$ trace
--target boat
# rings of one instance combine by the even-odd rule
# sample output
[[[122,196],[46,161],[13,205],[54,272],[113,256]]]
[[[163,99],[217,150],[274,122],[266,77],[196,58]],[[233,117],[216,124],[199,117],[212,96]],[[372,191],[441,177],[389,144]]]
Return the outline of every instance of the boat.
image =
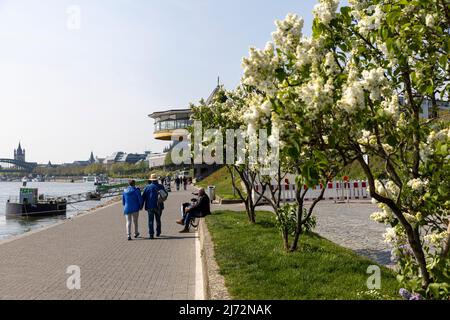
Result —
[[[6,207],[6,215],[20,217],[20,216],[35,217],[65,215],[67,208],[67,199],[63,198],[46,197],[38,194],[38,188],[21,188],[18,199],[11,198],[7,200]]]

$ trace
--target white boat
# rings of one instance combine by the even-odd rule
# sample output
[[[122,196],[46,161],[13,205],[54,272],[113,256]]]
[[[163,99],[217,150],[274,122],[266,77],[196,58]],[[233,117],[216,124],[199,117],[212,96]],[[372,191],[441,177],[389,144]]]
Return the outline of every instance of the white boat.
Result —
[[[84,184],[85,183],[95,183],[96,181],[96,176],[87,176],[83,177]]]

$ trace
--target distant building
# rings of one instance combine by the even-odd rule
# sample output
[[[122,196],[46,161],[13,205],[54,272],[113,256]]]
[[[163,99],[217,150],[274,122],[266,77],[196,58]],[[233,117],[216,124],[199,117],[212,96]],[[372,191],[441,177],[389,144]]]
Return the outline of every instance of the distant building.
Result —
[[[115,152],[111,155],[105,158],[104,163],[104,164],[108,166],[113,164],[117,163],[120,158],[124,155],[124,152],[120,151],[119,152]]]
[[[150,155],[149,155],[146,160],[147,160],[149,164],[149,168],[151,169],[163,167],[165,165],[165,161],[167,153],[155,153]]]
[[[174,109],[170,110],[155,112],[147,116],[154,120],[154,139],[166,141],[172,140],[172,135],[175,130],[186,129],[193,123],[190,119],[193,110],[189,109]],[[206,101],[206,105],[209,105],[218,92],[222,87],[220,84],[218,84]]]
[[[110,165],[118,163],[122,163],[135,164],[139,162],[144,161],[148,156],[149,152],[143,154],[133,153],[127,153],[120,151],[116,152],[115,152],[110,156],[109,156],[105,159],[103,163],[106,165]]]
[[[423,118],[428,119],[433,117],[432,112],[432,108],[433,108],[431,99],[426,98],[422,100],[421,108],[421,112],[420,116]],[[442,112],[442,111],[446,112],[450,112],[450,103],[449,101],[437,100],[436,102],[438,109],[438,113]],[[400,104],[403,105],[405,104],[405,98],[402,96],[400,96],[399,99]]]
[[[14,150],[14,160],[19,161],[25,162],[25,149],[22,149],[20,141],[18,147],[18,148]]]
[[[72,163],[66,163],[61,166],[70,167],[83,167],[88,166],[95,163],[96,161],[94,157],[94,155],[92,151],[89,158],[90,159],[85,161],[83,160],[79,161],[75,161]]]
[[[89,160],[90,164],[94,164],[96,160],[95,160],[93,152],[91,152],[90,159]]]

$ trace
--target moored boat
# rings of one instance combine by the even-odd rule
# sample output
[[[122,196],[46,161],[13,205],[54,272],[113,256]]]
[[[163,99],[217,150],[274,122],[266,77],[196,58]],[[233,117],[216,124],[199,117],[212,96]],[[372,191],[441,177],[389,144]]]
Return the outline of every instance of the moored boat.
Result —
[[[21,188],[20,191],[19,198],[17,199],[10,198],[6,204],[6,216],[34,216],[36,217],[47,216],[65,215],[67,208],[67,200],[64,198],[47,198],[42,195],[38,196],[38,189],[32,188]]]

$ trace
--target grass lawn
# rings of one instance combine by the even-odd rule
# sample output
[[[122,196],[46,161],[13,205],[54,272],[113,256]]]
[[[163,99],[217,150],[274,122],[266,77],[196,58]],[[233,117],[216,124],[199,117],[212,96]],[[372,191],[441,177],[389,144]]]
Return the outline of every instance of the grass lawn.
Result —
[[[206,188],[211,185],[216,187],[216,195],[223,199],[240,199],[237,193],[234,196],[233,192],[233,188],[231,176],[227,168],[223,167],[198,183],[196,184],[201,187]],[[237,174],[236,184],[242,191],[241,184],[241,180]]]
[[[257,212],[257,224],[253,225],[248,224],[246,214],[228,211],[218,211],[209,216],[206,220],[215,245],[215,254],[221,273],[225,278],[226,285],[233,299],[253,300],[258,299],[266,300],[337,299],[373,299],[378,297],[365,293],[358,295],[359,292],[368,292],[366,281],[370,275],[366,273],[368,266],[375,263],[329,241],[315,234],[304,235],[301,241],[301,248],[299,252],[291,253],[285,253],[282,246],[281,237],[275,225],[275,220],[273,214],[268,212]],[[392,271],[381,266],[381,289],[378,298],[387,299],[398,299],[399,285]]]

